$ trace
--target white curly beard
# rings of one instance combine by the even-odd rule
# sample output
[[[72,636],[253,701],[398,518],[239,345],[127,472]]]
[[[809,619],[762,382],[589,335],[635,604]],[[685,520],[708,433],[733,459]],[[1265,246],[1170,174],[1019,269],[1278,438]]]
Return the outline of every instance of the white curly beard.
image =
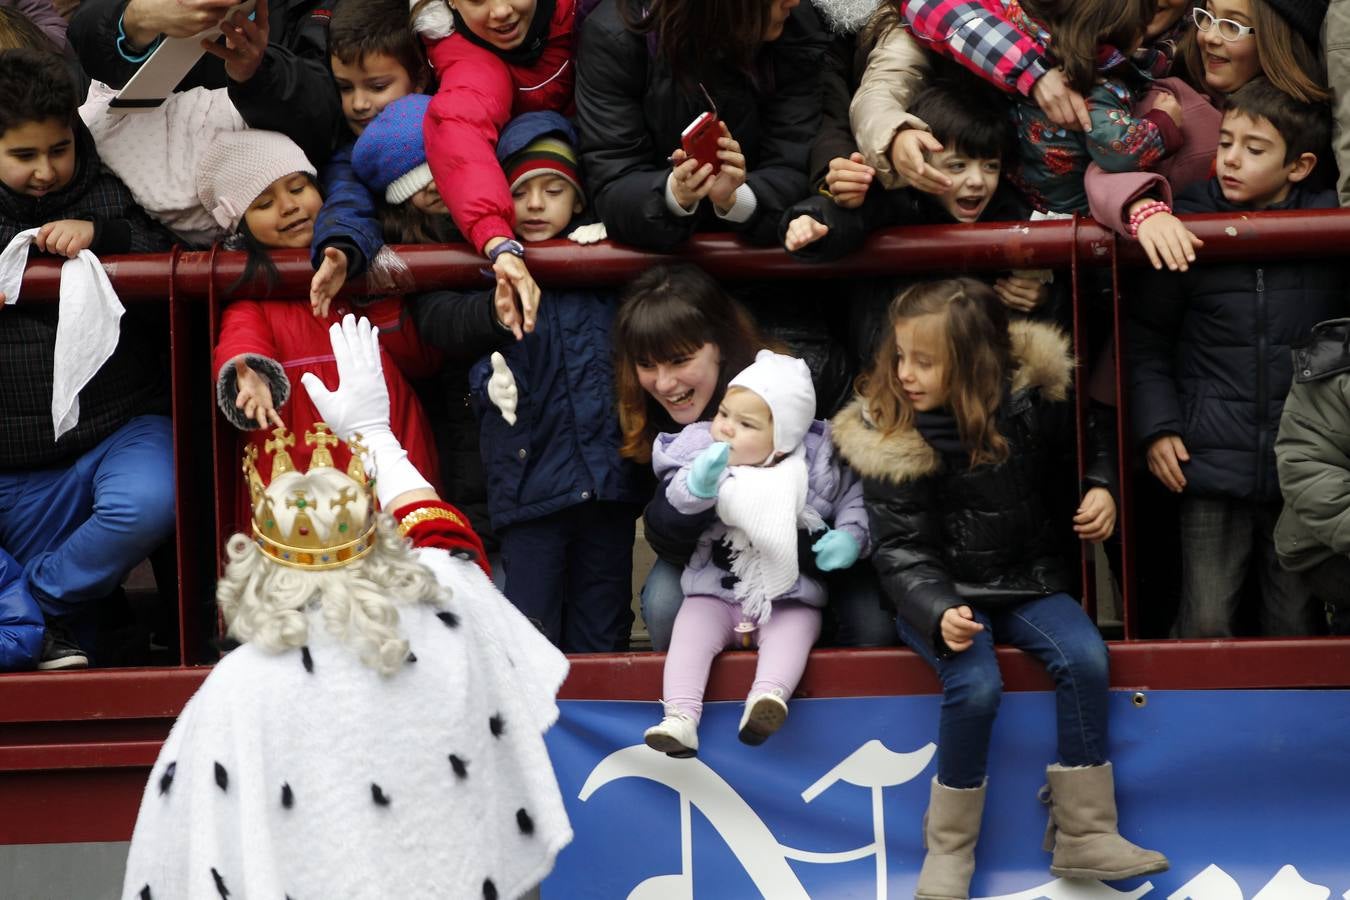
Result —
[[[832,32],[839,34],[851,34],[856,32],[866,23],[878,6],[878,0],[811,0],[819,13],[824,17]],[[890,0],[881,0],[882,3]]]

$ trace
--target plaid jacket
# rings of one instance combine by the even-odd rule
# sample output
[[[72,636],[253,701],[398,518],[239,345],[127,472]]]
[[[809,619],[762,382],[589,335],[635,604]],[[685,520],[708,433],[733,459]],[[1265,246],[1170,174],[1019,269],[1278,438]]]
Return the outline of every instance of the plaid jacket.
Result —
[[[900,5],[902,16],[916,39],[931,49],[960,63],[1000,89],[1029,96],[1036,81],[1048,71],[1045,44],[1016,27],[1011,20],[1021,12],[1016,0],[902,0]]]
[[[136,415],[168,411],[168,387],[162,360],[168,339],[142,327],[135,310],[123,315],[119,347],[80,394],[80,421],[56,442],[50,414],[58,307],[55,303],[21,302],[0,312],[0,469],[33,469],[61,464],[90,449]],[[95,222],[94,253],[98,254],[165,251],[171,244],[170,236],[135,204],[125,186],[101,164],[86,128],[76,120],[76,172],[69,186],[40,198],[27,197],[0,185],[0,247],[7,246],[17,232],[62,219],[83,219]]]

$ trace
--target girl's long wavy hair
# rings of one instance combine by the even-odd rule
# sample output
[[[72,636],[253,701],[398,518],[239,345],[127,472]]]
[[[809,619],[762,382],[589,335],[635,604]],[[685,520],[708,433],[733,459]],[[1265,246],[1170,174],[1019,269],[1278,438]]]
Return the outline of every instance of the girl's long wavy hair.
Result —
[[[345,567],[326,571],[307,571],[284,566],[269,559],[249,536],[237,532],[226,543],[226,571],[217,584],[216,597],[231,636],[276,654],[308,643],[307,607],[319,608],[327,631],[349,645],[366,665],[387,676],[404,666],[410,644],[400,629],[398,607],[422,603],[439,606],[449,599],[449,590],[439,583],[432,572],[416,559],[408,542],[399,536],[392,517],[385,513],[378,514],[376,546],[363,558]]]
[[[762,36],[770,17],[771,0],[620,0],[619,11],[626,27],[635,33],[654,36],[658,56],[665,60],[679,82],[688,89],[696,84],[706,61],[722,60],[753,77],[755,58],[764,42]]]
[[[1251,38],[1256,41],[1257,58],[1263,75],[1279,90],[1303,103],[1324,103],[1331,99],[1324,58],[1318,47],[1313,46],[1300,34],[1271,6],[1263,0],[1250,0],[1254,33]],[[1203,79],[1205,69],[1196,29],[1192,28],[1187,31],[1178,52],[1187,72],[1193,74],[1198,89],[1209,91]]]
[[[1157,0],[1022,0],[1022,7],[1028,15],[1042,23],[1051,35],[1049,51],[1063,67],[1066,79],[1078,92],[1086,94],[1092,88],[1098,76],[1098,46],[1106,44],[1126,54],[1140,41],[1157,8]]]
[[[675,427],[659,403],[642,388],[637,376],[637,363],[654,364],[693,354],[706,343],[714,344],[720,352],[719,379],[708,407],[716,409],[729,379],[751,363],[759,349],[776,346],[764,339],[748,310],[728,295],[712,277],[694,264],[655,265],[633,280],[624,291],[612,328],[616,397],[622,437],[620,455],[642,464],[650,463],[652,445],[657,433]]]
[[[987,283],[965,277],[913,285],[895,298],[889,306],[887,319],[892,335],[881,342],[872,369],[859,377],[856,387],[871,423],[886,436],[914,427],[916,412],[900,386],[894,330],[899,322],[934,315],[940,328],[947,404],[954,417],[963,446],[970,448],[970,465],[996,464],[1007,459],[1010,448],[997,426],[997,414],[1013,364],[1011,344],[1005,310]]]

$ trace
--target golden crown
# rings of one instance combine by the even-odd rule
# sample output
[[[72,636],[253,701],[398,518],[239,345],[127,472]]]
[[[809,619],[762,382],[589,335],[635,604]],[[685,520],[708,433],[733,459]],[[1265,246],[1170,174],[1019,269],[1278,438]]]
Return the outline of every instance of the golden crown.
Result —
[[[340,487],[324,506],[315,494],[317,484],[290,486],[297,478],[286,477],[297,471],[287,449],[296,445],[295,435],[281,425],[271,431],[272,438],[264,442],[264,449],[271,457],[271,476],[266,486],[257,470],[258,447],[250,443],[244,451],[243,466],[251,500],[253,537],[263,552],[282,565],[305,570],[326,570],[341,567],[368,554],[375,542],[376,505],[372,479],[368,478],[360,457],[366,450],[359,442],[359,433],[350,442],[343,442],[321,421],[303,435],[306,446],[314,446],[307,475],[323,469],[335,469],[330,447],[345,443],[351,454],[346,475],[355,485]],[[361,492],[365,493],[365,513],[359,522],[353,520],[353,504],[359,516]]]

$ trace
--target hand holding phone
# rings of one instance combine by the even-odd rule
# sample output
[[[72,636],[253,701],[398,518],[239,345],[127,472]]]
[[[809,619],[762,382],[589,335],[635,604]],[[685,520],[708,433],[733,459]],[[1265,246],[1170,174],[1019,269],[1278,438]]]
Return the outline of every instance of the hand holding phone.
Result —
[[[712,175],[716,176],[721,171],[721,161],[718,156],[719,140],[723,136],[719,120],[714,112],[703,112],[681,132],[681,145],[687,157],[695,159],[700,167],[706,164],[712,166]]]

